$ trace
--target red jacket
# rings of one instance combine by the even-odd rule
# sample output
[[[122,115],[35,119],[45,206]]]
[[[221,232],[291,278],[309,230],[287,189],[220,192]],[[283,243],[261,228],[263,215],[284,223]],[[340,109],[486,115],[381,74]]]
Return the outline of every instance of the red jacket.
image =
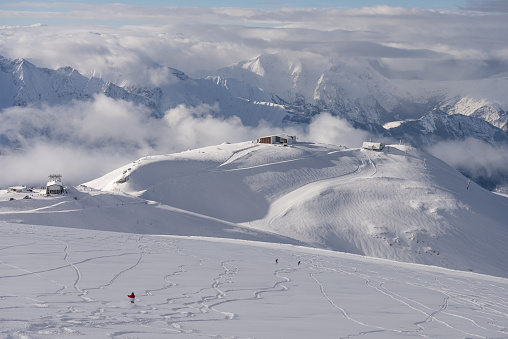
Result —
[[[135,298],[135,296],[133,292],[131,295],[126,295],[130,298]]]

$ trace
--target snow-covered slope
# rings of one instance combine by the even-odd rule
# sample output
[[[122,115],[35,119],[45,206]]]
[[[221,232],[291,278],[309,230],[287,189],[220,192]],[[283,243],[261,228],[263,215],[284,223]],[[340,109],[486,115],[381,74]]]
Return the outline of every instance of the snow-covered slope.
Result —
[[[45,196],[45,192],[27,193],[19,193],[0,191],[0,220],[12,222],[36,225],[42,225],[119,232],[127,232],[141,234],[169,234],[185,236],[228,237],[239,239],[284,243],[298,244],[299,242],[276,234],[244,227],[222,220],[161,204],[151,201],[144,200],[118,192],[99,192],[85,186],[80,186],[76,188],[68,187],[64,195],[50,196]]]
[[[507,278],[508,198],[482,189],[439,160],[415,148],[391,144],[382,153],[322,144],[298,143],[287,147],[248,142],[203,148],[175,154],[145,157],[79,187],[67,187],[64,195],[47,196],[37,189],[20,193],[0,191],[0,258],[2,287],[0,306],[7,311],[0,315],[0,336],[50,338],[63,336],[162,338],[169,337],[243,337],[274,338],[345,337],[406,338],[410,336],[435,337],[505,337],[508,324]],[[126,295],[136,293],[136,303],[131,304]],[[455,268],[461,272],[427,265]],[[327,248],[331,251],[301,245]]]
[[[245,142],[237,144],[226,144],[174,154],[142,158],[85,185],[101,190],[112,192],[119,191],[176,208],[230,223],[286,236],[312,246],[401,261],[419,263],[505,276],[508,253],[504,245],[508,238],[508,200],[481,188],[441,161],[415,148],[396,145],[388,146],[382,153],[320,144],[299,143],[286,147]]]
[[[146,235],[15,224],[0,222],[0,254],[2,290],[0,296],[0,336],[7,338],[93,338],[333,338],[361,337],[366,338],[506,338],[508,321],[507,279],[351,255],[288,245],[260,243],[226,239]],[[132,305],[127,297],[133,291],[137,297]]]

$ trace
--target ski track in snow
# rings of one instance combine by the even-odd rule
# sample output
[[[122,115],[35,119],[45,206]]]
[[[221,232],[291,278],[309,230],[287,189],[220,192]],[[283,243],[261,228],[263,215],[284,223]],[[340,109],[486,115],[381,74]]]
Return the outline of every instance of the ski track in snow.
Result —
[[[448,337],[469,337],[473,338],[508,337],[508,309],[507,284],[476,278],[471,280],[463,276],[446,275],[441,271],[427,271],[400,264],[386,267],[345,257],[333,257],[298,251],[294,247],[273,245],[261,247],[246,246],[243,250],[252,253],[247,257],[236,249],[238,245],[204,240],[196,246],[191,240],[99,232],[64,231],[60,228],[30,227],[13,224],[9,227],[2,226],[4,239],[12,238],[15,245],[0,244],[1,266],[0,281],[3,287],[0,297],[0,335],[8,337],[28,337],[47,338],[66,335],[106,336],[113,338],[155,338],[175,334],[192,337],[232,338],[237,337],[264,337],[263,332],[251,333],[260,321],[245,314],[265,314],[268,318],[275,315],[274,311],[289,302],[291,306],[283,313],[277,313],[281,328],[295,327],[294,333],[280,332],[284,336],[305,338],[312,333],[318,337],[350,338],[355,337],[414,337],[431,338],[440,333]],[[52,243],[60,246],[49,249],[44,259],[50,267],[36,271],[24,260],[15,258],[11,255],[24,252],[38,256]],[[312,320],[302,321],[308,309],[318,309],[326,326],[309,331],[304,324]],[[24,279],[50,282],[33,291]],[[130,304],[125,296],[132,289],[138,290],[136,304]],[[376,317],[369,316],[376,308],[377,303],[389,310]],[[392,313],[405,315],[395,321],[382,320]],[[354,297],[348,292],[352,286],[362,291]],[[68,281],[75,287],[72,291],[66,288]],[[97,251],[109,251],[106,256]],[[311,304],[300,303],[301,298]],[[106,263],[106,269],[99,270]]]
[[[66,213],[79,212],[86,208],[87,209],[94,209],[98,208],[94,206],[89,206],[75,209],[51,210],[50,209],[58,206],[64,204],[69,203],[69,201],[63,201],[51,205],[33,209],[22,210],[4,211],[0,211],[0,215],[19,214],[37,214],[35,213],[43,214]],[[134,197],[138,201],[128,202],[123,202],[122,205],[146,204],[146,201],[138,198]],[[107,205],[109,204],[103,204],[99,207],[105,208],[112,207],[118,207],[118,203]]]
[[[313,182],[305,185],[279,198],[272,204],[267,218],[270,229],[275,229],[274,225],[275,221],[285,215],[290,209],[294,208],[294,201],[291,197],[297,196],[299,198],[307,196],[319,195],[324,189],[332,189],[345,183],[365,177],[363,173],[367,166],[367,160],[373,169],[367,176],[373,176],[377,171],[375,165],[366,152],[361,153],[367,158],[358,158],[358,167],[349,173],[343,174],[334,178],[330,178],[313,181]]]

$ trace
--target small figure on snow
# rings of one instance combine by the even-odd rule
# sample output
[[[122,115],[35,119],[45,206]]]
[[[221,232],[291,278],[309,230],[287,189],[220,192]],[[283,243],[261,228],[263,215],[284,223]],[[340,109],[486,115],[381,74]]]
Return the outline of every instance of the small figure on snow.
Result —
[[[278,263],[278,258],[274,261],[277,263]]]
[[[301,263],[301,261],[298,261],[298,265],[302,264]]]
[[[133,302],[134,304],[135,299],[135,295],[133,291],[130,295],[127,295],[129,298],[132,304]]]

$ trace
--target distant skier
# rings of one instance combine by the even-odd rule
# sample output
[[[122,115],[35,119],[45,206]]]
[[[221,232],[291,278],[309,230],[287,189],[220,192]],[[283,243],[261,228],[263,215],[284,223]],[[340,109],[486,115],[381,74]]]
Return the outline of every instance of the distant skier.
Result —
[[[134,304],[135,299],[135,295],[133,291],[130,295],[127,295],[129,298],[132,304],[133,302]]]
[[[274,261],[277,263],[278,263],[278,258]]]
[[[300,260],[299,262],[298,260],[298,267],[301,263]]]

